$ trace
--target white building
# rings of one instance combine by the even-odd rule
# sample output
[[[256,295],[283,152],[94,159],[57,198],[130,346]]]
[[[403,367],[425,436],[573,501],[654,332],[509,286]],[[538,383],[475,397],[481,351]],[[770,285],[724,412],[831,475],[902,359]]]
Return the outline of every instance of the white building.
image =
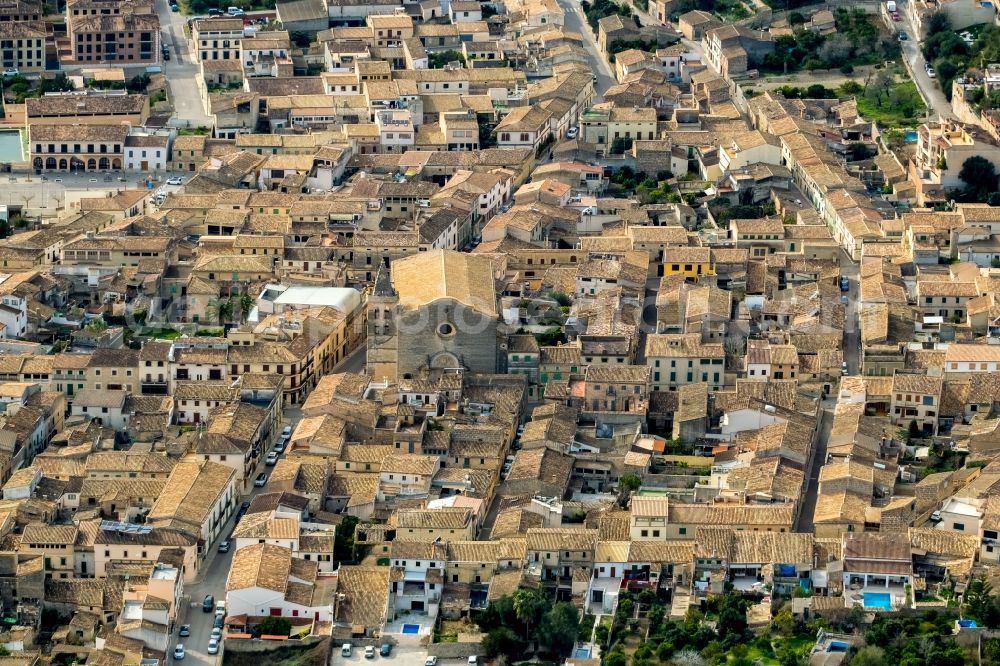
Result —
[[[383,153],[400,153],[413,146],[415,142],[415,129],[412,115],[410,111],[405,109],[380,111],[375,114],[375,123],[378,129],[381,148]]]
[[[263,289],[257,299],[257,307],[249,316],[249,321],[258,321],[271,314],[279,314],[305,308],[320,307],[332,307],[346,314],[353,312],[361,305],[361,296],[357,289],[334,287],[278,284],[269,282]]]
[[[392,571],[390,589],[396,611],[404,611],[426,613],[430,621],[437,616],[444,581],[443,577],[447,563],[446,546],[440,541],[433,542],[396,540],[391,544],[390,557]]]
[[[5,293],[0,300],[0,324],[4,325],[0,333],[0,337],[7,338],[23,337],[26,333],[28,324],[27,313],[28,299],[14,293]],[[4,280],[10,275],[0,275],[0,280]]]
[[[318,576],[317,564],[293,557],[291,549],[263,542],[240,549],[235,553],[226,586],[227,613],[232,616],[243,615],[260,618],[270,616],[283,617],[292,620],[300,618],[326,622],[333,620],[334,578]]]
[[[170,148],[172,141],[172,132],[155,132],[138,129],[129,134],[125,140],[124,153],[125,170],[138,172],[165,171],[170,157]]]
[[[125,409],[128,392],[123,390],[93,389],[84,389],[77,392],[72,405],[72,415],[82,417],[118,431],[126,430],[128,423],[128,415]]]
[[[945,351],[944,373],[992,373],[1000,369],[1000,346],[994,345],[962,344],[950,344]]]

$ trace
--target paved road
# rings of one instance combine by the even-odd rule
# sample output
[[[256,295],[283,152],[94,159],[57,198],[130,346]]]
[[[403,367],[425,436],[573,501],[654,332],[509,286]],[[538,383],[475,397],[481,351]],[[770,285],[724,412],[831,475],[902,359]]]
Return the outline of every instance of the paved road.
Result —
[[[583,38],[591,70],[597,75],[598,79],[595,85],[594,104],[603,101],[603,95],[609,87],[617,83],[613,71],[605,58],[598,48],[595,36],[587,22],[580,4],[573,0],[561,0],[559,4],[565,13],[565,28],[571,31],[578,32]]]
[[[155,0],[155,5],[161,26],[161,43],[170,47],[171,60],[163,63],[164,72],[170,89],[170,99],[175,109],[174,119],[182,126],[202,126],[211,127],[214,121],[205,112],[199,92],[197,54],[191,48],[185,32],[187,17],[181,14],[170,11],[168,0]]]
[[[210,550],[205,566],[197,581],[185,587],[185,594],[190,603],[186,617],[178,624],[189,624],[191,628],[191,636],[184,638],[178,638],[179,625],[174,631],[170,652],[170,662],[187,666],[216,666],[220,661],[220,655],[209,655],[206,650],[213,626],[214,613],[207,613],[202,610],[202,603],[206,595],[212,595],[215,601],[225,600],[225,587],[231,566],[234,553],[233,549],[224,554],[217,552],[218,542],[209,545]],[[285,408],[283,423],[295,428],[302,416],[301,411],[297,409]],[[172,657],[173,647],[177,642],[183,643],[186,650],[186,657],[183,662],[175,662]],[[252,492],[242,499],[247,501],[262,493],[270,492],[266,485],[262,488],[253,487]],[[223,532],[224,538],[229,538],[236,524],[234,515]],[[271,467],[266,467],[261,461],[260,468],[270,473]]]
[[[820,424],[814,444],[814,453],[811,465],[808,471],[807,488],[800,505],[800,512],[795,527],[795,532],[813,533],[814,529],[813,523],[818,493],[818,478],[820,469],[826,461],[828,443],[832,427],[832,410],[823,408],[820,413]]]
[[[920,41],[918,32],[913,24],[907,7],[900,7],[900,12],[903,19],[901,23],[908,35],[908,39],[900,44],[903,56],[911,66],[915,83],[923,95],[925,99],[929,101],[931,116],[941,119],[956,119],[951,105],[935,79],[930,79],[926,73],[926,63],[920,50]]]
[[[360,373],[364,372],[366,360],[366,353],[367,347],[366,342],[363,342],[354,352],[334,368],[334,372],[341,373],[347,372],[354,373]]]
[[[858,315],[860,303],[860,273],[859,264],[851,260],[843,251],[841,257],[841,274],[848,277],[850,285],[843,337],[843,349],[844,359],[847,363],[849,374],[855,375],[861,373],[860,336]]]
[[[112,181],[104,181],[105,175],[100,173],[89,173],[77,175],[52,172],[47,174],[47,181],[35,175],[26,176],[20,175],[4,179],[0,177],[0,204],[11,204],[23,206],[33,214],[51,215],[58,210],[75,206],[83,198],[101,197],[117,193],[123,190],[133,190],[141,187],[142,173],[126,173],[124,182],[119,180],[120,173],[111,174]],[[167,186],[164,180],[173,173],[162,172],[158,174],[159,179],[158,188],[168,191],[177,190],[178,186]],[[180,174],[185,178],[190,174]]]

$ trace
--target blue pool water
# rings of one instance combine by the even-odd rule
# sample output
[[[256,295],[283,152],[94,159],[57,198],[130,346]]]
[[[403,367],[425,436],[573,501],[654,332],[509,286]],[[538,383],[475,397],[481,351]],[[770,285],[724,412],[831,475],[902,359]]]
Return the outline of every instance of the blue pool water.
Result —
[[[905,141],[908,142],[916,142],[918,138],[918,133],[914,130],[907,130],[904,135]]]
[[[891,611],[891,596],[887,593],[882,593],[866,592],[864,595],[864,607],[867,609],[877,609],[887,611]]]
[[[5,130],[0,132],[0,161],[5,162],[19,162],[24,161],[23,146],[20,131],[16,130],[9,131]]]
[[[418,634],[420,629],[420,625],[416,624],[403,624],[401,634]]]
[[[575,658],[580,659],[589,659],[591,655],[591,651],[589,647],[578,647],[575,651]]]
[[[849,649],[850,645],[846,642],[842,641],[831,641],[827,646],[827,652],[845,652]]]

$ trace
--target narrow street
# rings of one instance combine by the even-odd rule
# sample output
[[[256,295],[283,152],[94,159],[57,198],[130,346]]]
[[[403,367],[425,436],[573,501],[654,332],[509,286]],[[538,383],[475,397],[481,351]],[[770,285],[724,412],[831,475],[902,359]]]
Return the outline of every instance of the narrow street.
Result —
[[[595,90],[594,104],[603,101],[603,95],[609,87],[616,84],[614,73],[606,59],[598,48],[595,36],[586,20],[580,3],[569,0],[561,0],[559,4],[565,13],[565,29],[576,32],[582,36],[588,56],[588,61],[597,77],[597,81],[594,86]]]
[[[929,113],[932,119],[956,120],[955,116],[951,105],[936,80],[926,76],[926,64],[920,49],[920,35],[912,21],[908,6],[902,6],[899,11],[903,19],[902,24],[904,31],[907,32],[908,39],[900,43],[903,56],[912,67],[914,82],[930,105]]]
[[[180,126],[199,127],[197,126],[211,127],[214,123],[213,119],[205,113],[201,98],[197,77],[199,69],[197,59],[197,53],[191,49],[185,32],[187,17],[178,12],[171,12],[168,0],[155,0],[155,8],[160,21],[160,31],[161,44],[170,47],[171,60],[162,63],[163,71],[170,89],[170,98],[175,110],[173,121]]]
[[[849,374],[855,375],[861,373],[860,358],[860,334],[858,317],[860,304],[860,271],[859,264],[851,260],[843,251],[841,257],[841,275],[846,276],[849,281],[850,288],[847,293],[848,301],[846,308],[843,339],[843,355],[847,365]]]
[[[235,544],[231,544],[230,550],[226,553],[218,553],[218,543],[229,538],[236,526],[235,512],[218,541],[207,546],[209,550],[204,567],[199,573],[195,582],[185,586],[184,593],[187,599],[186,615],[181,615],[173,632],[169,650],[171,664],[195,664],[203,666],[215,666],[220,663],[225,646],[224,640],[219,655],[208,655],[207,648],[215,617],[214,612],[203,612],[202,603],[206,595],[212,595],[215,602],[226,599],[226,584],[235,552]],[[282,426],[288,425],[294,429],[303,416],[300,408],[294,406],[285,408]],[[353,367],[359,363],[364,364],[365,353],[355,353],[344,361],[336,371],[346,371],[343,366],[349,365]],[[184,644],[186,656],[182,663],[173,659],[173,647],[179,643]],[[250,493],[240,500],[248,502],[258,495],[271,491],[266,484],[263,488],[253,487]],[[190,624],[190,636],[182,638],[177,635],[182,624]],[[267,467],[261,462],[257,471],[264,471],[269,475],[274,467]]]
[[[814,453],[811,463],[807,472],[806,489],[800,504],[800,511],[793,530],[798,533],[811,533],[815,530],[813,523],[818,494],[818,478],[820,469],[826,461],[829,438],[831,433],[833,417],[832,409],[823,408],[820,413],[820,423],[814,443]]]

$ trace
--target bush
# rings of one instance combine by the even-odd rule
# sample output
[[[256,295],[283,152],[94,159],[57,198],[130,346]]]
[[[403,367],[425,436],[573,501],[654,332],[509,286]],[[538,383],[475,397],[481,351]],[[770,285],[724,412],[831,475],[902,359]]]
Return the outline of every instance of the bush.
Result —
[[[257,625],[257,630],[263,635],[287,636],[291,633],[292,624],[287,618],[270,616],[266,618]]]

